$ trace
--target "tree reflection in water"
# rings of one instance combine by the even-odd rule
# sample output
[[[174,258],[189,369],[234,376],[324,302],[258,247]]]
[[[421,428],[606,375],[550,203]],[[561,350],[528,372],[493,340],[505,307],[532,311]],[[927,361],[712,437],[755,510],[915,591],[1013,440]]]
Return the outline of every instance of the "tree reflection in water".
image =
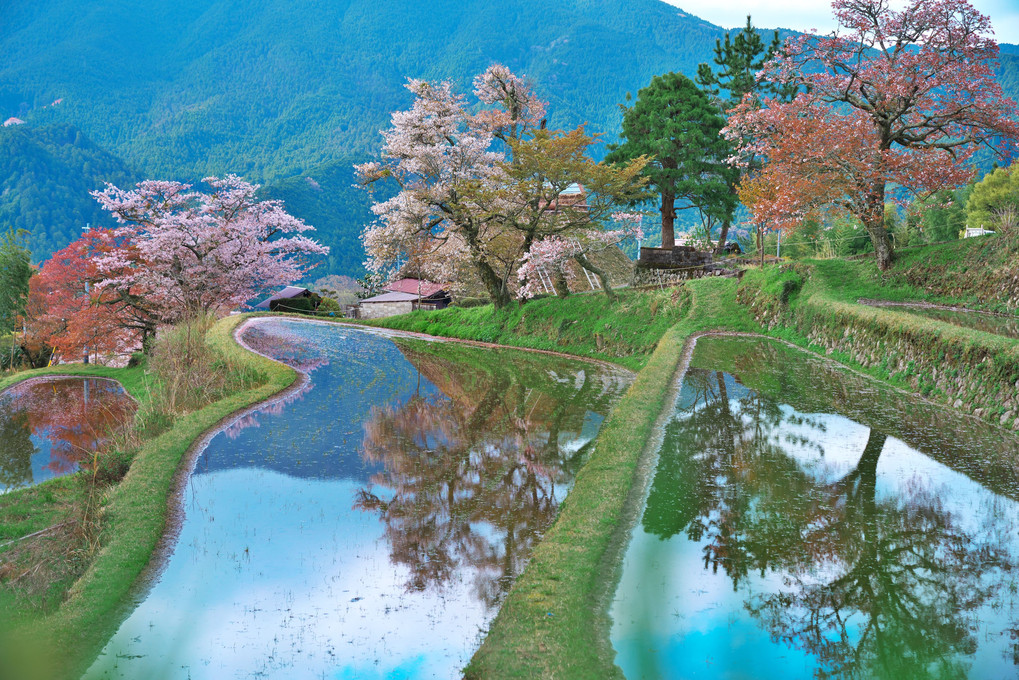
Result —
[[[95,378],[55,378],[42,380],[31,380],[14,386],[0,395],[0,489],[22,486],[76,471],[113,429],[127,421],[135,412],[135,403],[116,382]],[[37,461],[33,470],[34,457],[41,457]]]
[[[378,512],[390,543],[392,560],[409,568],[408,588],[418,590],[443,586],[465,566],[475,574],[475,595],[489,607],[496,606],[524,565],[531,550],[550,524],[598,425],[629,382],[610,370],[573,361],[504,352],[482,365],[457,361],[458,348],[400,342],[402,353],[441,394],[418,394],[401,404],[374,408],[365,426],[363,457],[383,468],[358,496],[358,507]]]
[[[833,481],[820,480],[800,463],[811,446],[823,462],[824,449],[807,433],[824,431],[823,417],[802,416],[778,400],[747,389],[723,372],[691,369],[685,379],[683,401],[668,429],[642,521],[644,531],[666,539],[681,533],[702,545],[705,568],[725,573],[736,592],[750,573],[780,576],[780,587],[750,587],[743,606],[778,642],[810,653],[816,661],[815,677],[937,678],[965,676],[965,658],[977,649],[977,610],[1004,587],[1001,576],[1014,567],[1004,549],[970,535],[943,509],[938,497],[921,484],[904,485],[895,496],[878,494],[877,467],[888,436],[872,428],[854,469]]]

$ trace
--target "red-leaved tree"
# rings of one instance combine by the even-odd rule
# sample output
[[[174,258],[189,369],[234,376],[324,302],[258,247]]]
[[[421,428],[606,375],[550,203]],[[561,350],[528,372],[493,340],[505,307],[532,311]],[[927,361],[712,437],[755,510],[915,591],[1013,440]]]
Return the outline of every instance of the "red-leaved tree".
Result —
[[[884,204],[891,188],[924,196],[965,183],[973,174],[968,162],[979,147],[988,145],[1003,155],[1007,144],[1019,138],[1016,104],[1004,96],[992,70],[998,51],[989,20],[963,0],[913,0],[900,12],[891,9],[889,0],[835,0],[833,7],[840,28],[828,36],[807,35],[787,40],[783,53],[771,60],[759,77],[801,87],[801,92],[791,103],[747,98],[731,112],[725,134],[737,144],[743,158],[758,154],[768,160],[760,173],[745,182],[740,195],[758,220],[780,228],[793,225],[812,213],[832,208],[852,214],[862,221],[875,247],[879,267],[888,269],[894,253],[884,225]]]
[[[66,358],[79,357],[85,353],[118,354],[129,352],[155,331],[155,319],[134,306],[127,304],[112,291],[96,286],[103,279],[96,264],[96,258],[103,255],[116,240],[107,229],[91,229],[76,241],[54,254],[30,280],[30,291],[26,311],[26,331],[23,341],[23,350],[33,364],[46,355],[45,348],[52,348],[58,355]]]

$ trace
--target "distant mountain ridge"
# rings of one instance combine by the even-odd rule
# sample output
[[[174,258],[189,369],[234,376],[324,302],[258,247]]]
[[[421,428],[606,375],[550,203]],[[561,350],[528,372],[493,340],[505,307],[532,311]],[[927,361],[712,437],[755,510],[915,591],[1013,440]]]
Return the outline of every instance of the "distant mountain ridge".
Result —
[[[40,0],[32,3],[0,3],[0,120],[18,115],[34,130],[69,124],[142,176],[190,180],[230,171],[269,185],[267,193],[285,199],[294,211],[319,229],[319,238],[334,248],[328,271],[355,274],[363,258],[356,236],[368,217],[365,198],[351,188],[349,165],[376,152],[390,112],[410,105],[405,78],[450,79],[467,91],[471,77],[495,61],[535,80],[539,94],[550,101],[550,126],[568,128],[584,122],[614,142],[620,123],[619,104],[659,73],[674,70],[693,75],[698,63],[710,60],[721,28],[657,0],[440,0],[424,3],[407,0],[180,0],[174,3],[150,3],[139,0]],[[1003,49],[1003,82],[1013,94],[1019,90],[1019,55]],[[0,224],[26,211],[24,200],[11,209],[0,196]],[[92,172],[73,180],[65,171],[62,183],[73,186],[102,178]],[[71,225],[28,225],[55,234],[73,233]],[[50,250],[63,244],[48,237],[35,243]],[[80,206],[61,218],[79,220]]]

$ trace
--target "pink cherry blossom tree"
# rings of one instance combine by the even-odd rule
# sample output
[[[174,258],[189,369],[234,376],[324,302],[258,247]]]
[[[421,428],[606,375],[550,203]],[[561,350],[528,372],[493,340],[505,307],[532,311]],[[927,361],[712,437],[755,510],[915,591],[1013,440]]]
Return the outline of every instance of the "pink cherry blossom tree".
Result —
[[[800,87],[800,94],[789,104],[770,99],[758,102],[748,97],[732,111],[724,134],[738,146],[743,159],[756,153],[768,159],[764,169],[742,186],[741,197],[759,221],[784,228],[812,213],[833,208],[858,217],[871,237],[880,269],[888,269],[894,253],[883,223],[884,205],[891,189],[924,197],[965,182],[971,177],[970,159],[981,145],[1004,154],[1004,145],[1019,138],[1015,103],[1004,96],[991,70],[998,53],[989,19],[963,0],[910,0],[903,10],[892,10],[890,0],[835,0],[833,8],[840,27],[828,36],[806,35],[787,40],[783,53],[772,59],[758,77]]]
[[[108,184],[106,189],[92,193],[101,206],[112,213],[120,226],[110,231],[106,243],[93,255],[97,276],[96,288],[132,304],[164,324],[201,314],[233,308],[269,288],[298,280],[311,268],[310,256],[328,253],[328,249],[302,234],[314,228],[286,212],[280,201],[256,199],[257,186],[230,174],[224,178],[209,177],[202,180],[212,191],[195,191],[192,186],[181,182],[145,180],[129,191]]]
[[[534,242],[523,257],[523,262],[516,272],[520,284],[516,295],[521,299],[531,298],[546,291],[550,283],[560,297],[569,295],[568,283],[577,276],[575,268],[570,266],[571,262],[595,274],[598,278],[604,293],[611,298],[615,297],[606,274],[590,258],[591,254],[619,245],[623,241],[630,238],[643,239],[641,213],[617,212],[612,215],[616,228],[609,230],[590,229],[574,233],[570,236],[550,235]]]
[[[532,243],[546,236],[591,230],[609,213],[615,200],[628,202],[645,187],[639,172],[647,159],[640,159],[621,169],[595,163],[586,151],[595,140],[579,129],[563,133],[544,129],[545,104],[537,98],[526,82],[501,65],[493,65],[474,80],[474,102],[454,93],[451,84],[409,80],[407,87],[416,96],[410,110],[393,112],[391,129],[384,131],[380,160],[355,166],[362,185],[371,188],[383,180],[395,183],[396,194],[372,205],[376,219],[361,235],[372,271],[387,271],[397,263],[412,265],[412,269],[443,281],[453,282],[468,276],[481,282],[496,307],[511,302],[513,274]],[[560,198],[572,184],[586,184],[583,204]]]

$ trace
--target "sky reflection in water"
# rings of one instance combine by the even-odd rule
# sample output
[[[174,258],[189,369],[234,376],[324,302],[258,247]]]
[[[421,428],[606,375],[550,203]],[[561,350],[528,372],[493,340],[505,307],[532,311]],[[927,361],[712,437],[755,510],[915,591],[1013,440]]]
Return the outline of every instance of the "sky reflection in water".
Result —
[[[1011,463],[1019,446],[1015,437],[984,424],[917,401],[789,349],[755,340],[702,338],[668,426],[646,503],[627,551],[612,611],[616,660],[628,678],[863,678],[1015,677],[1019,660],[1016,566],[1019,562],[1019,486]]]
[[[198,461],[185,495],[186,519],[173,554],[159,580],[114,637],[86,677],[247,678],[446,678],[458,676],[541,532],[549,525],[600,423],[630,381],[627,375],[584,363],[540,355],[390,338],[364,331],[275,319],[250,326],[242,337],[254,347],[311,373],[305,390],[241,420],[215,437]]]
[[[118,426],[134,415],[136,405],[117,382],[99,378],[60,377],[28,380],[5,391],[0,397],[0,493],[7,489],[27,486],[77,471],[80,464],[88,461],[96,447]]]

